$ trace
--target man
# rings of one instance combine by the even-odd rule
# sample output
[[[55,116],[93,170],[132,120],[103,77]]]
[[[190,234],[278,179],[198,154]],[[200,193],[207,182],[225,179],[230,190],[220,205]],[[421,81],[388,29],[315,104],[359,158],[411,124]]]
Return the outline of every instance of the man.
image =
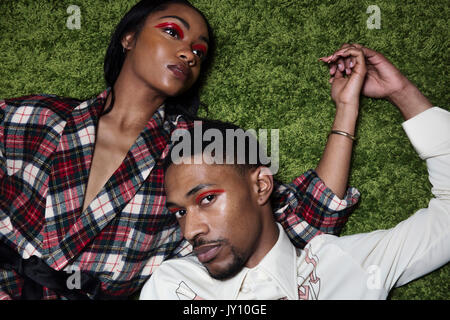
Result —
[[[402,125],[421,159],[426,159],[434,197],[427,208],[422,209],[390,230],[380,230],[370,233],[339,237],[324,234],[316,236],[303,250],[297,249],[292,245],[282,228],[274,221],[270,201],[273,185],[273,179],[263,166],[254,165],[218,164],[217,152],[208,154],[202,151],[204,159],[214,158],[216,164],[187,164],[193,154],[183,155],[184,163],[169,163],[166,173],[167,206],[172,213],[176,215],[185,238],[193,245],[195,255],[164,262],[144,287],[141,293],[141,299],[385,299],[393,287],[402,285],[447,263],[450,257],[450,112],[435,107],[406,80],[406,86],[387,97],[399,108],[406,120]],[[338,61],[346,65],[352,61],[361,64],[361,57],[351,54],[344,48],[324,60],[333,62]],[[371,50],[357,46],[358,50],[363,53],[368,61],[381,59],[385,69],[392,66]],[[333,82],[338,82],[343,78],[341,67],[332,65]],[[212,123],[211,127],[224,131],[223,126]],[[225,159],[236,158],[236,154],[225,154]],[[360,88],[368,91],[367,83]]]

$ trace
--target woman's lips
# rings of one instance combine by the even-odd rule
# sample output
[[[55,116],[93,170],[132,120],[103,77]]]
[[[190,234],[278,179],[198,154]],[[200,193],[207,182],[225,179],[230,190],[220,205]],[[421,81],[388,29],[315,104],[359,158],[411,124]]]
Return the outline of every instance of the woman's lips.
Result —
[[[184,81],[189,77],[191,72],[190,68],[183,64],[177,64],[175,65],[168,65],[167,68],[172,71],[172,72],[175,76],[177,78],[183,81]]]
[[[204,245],[194,248],[194,252],[196,255],[199,261],[204,264],[214,259],[218,254],[221,248],[221,244],[207,244],[209,245]]]

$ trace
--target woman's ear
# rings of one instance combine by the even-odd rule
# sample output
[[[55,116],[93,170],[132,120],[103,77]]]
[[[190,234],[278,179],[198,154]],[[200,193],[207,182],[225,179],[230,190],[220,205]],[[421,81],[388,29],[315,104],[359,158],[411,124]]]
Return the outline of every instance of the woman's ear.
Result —
[[[269,168],[262,166],[257,168],[254,172],[251,173],[252,177],[252,180],[254,184],[254,188],[257,198],[257,203],[260,205],[265,205],[269,200],[273,190],[274,186],[272,173]]]
[[[122,39],[121,43],[123,48],[124,48],[124,52],[126,49],[126,51],[131,50],[134,45],[135,39],[135,32],[130,32],[126,34],[125,35]]]

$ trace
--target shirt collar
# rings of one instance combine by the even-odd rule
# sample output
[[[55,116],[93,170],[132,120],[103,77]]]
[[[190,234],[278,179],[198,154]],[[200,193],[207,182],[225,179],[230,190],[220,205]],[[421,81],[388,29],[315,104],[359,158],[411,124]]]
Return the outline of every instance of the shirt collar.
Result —
[[[295,248],[289,239],[282,226],[278,222],[277,224],[279,231],[279,236],[277,241],[274,246],[261,261],[256,268],[260,268],[272,277],[286,294],[290,300],[294,300],[298,299],[297,279],[296,270],[296,252]]]
[[[89,108],[91,112],[94,112],[96,116],[100,116],[103,111],[107,98],[111,91],[111,87],[109,87],[96,96],[88,100],[84,101],[73,110],[78,111],[84,109]],[[162,125],[165,119],[165,104],[162,104],[156,111],[151,119],[155,120],[158,125]],[[176,126],[176,121],[175,124]]]
[[[84,110],[87,110],[91,117],[92,116],[99,117],[101,114],[103,110],[108,96],[111,91],[111,88],[108,88],[102,92],[98,95],[97,96],[82,102],[78,106],[74,108],[72,113],[75,115],[80,113],[80,114],[84,113]]]
[[[277,223],[279,231],[278,240],[272,248],[260,262],[258,265],[251,269],[245,267],[233,278],[227,281],[221,281],[222,286],[224,286],[224,292],[232,293],[232,296],[228,299],[236,299],[245,277],[248,272],[257,268],[261,269],[273,278],[284,292],[289,300],[297,300],[298,296],[296,268],[296,249],[290,241],[281,225]]]

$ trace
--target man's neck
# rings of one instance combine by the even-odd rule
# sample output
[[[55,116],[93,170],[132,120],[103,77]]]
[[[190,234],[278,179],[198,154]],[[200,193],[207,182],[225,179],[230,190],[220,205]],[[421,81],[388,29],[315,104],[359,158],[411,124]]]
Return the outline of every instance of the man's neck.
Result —
[[[256,267],[269,251],[273,248],[277,241],[279,237],[279,230],[277,225],[273,217],[271,208],[269,214],[264,213],[265,218],[263,221],[262,231],[258,240],[258,244],[255,250],[253,255],[249,258],[245,266],[248,268],[252,268]]]

